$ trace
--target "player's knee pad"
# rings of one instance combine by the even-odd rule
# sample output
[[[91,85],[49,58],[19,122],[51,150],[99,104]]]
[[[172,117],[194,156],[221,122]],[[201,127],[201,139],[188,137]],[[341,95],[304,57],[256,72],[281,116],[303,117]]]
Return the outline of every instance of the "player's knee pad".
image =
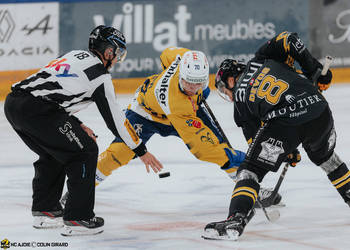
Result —
[[[97,184],[102,181],[108,176],[112,173],[112,171],[122,166],[127,164],[134,156],[135,155],[133,151],[123,143],[112,143],[107,149],[107,150],[100,154],[98,160],[97,168],[96,173],[96,182]]]
[[[321,164],[320,167],[325,171],[327,175],[329,174],[338,168],[343,162],[335,152],[333,152],[333,153],[329,159]]]
[[[254,174],[254,176],[256,176],[258,182],[260,183],[264,177],[269,171],[264,168],[257,166],[253,164],[249,163],[245,160],[246,161],[243,161],[240,167],[239,166],[237,177],[239,174],[239,173],[245,170],[246,170]]]
[[[239,171],[237,175],[237,182],[244,180],[252,179],[253,180],[257,182],[258,182],[258,178],[257,174],[247,169],[242,169],[244,170]]]

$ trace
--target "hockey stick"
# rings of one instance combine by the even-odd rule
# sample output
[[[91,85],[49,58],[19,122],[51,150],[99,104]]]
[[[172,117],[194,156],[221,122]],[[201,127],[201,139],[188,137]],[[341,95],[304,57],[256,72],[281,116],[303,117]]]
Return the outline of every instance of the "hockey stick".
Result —
[[[275,187],[272,192],[270,196],[264,200],[264,203],[265,207],[268,207],[272,205],[281,185],[289,166],[289,165],[288,161],[284,166],[284,167],[275,186]],[[264,204],[259,204],[262,205]]]
[[[313,85],[314,84],[317,88],[317,80],[321,74],[322,76],[326,75],[327,72],[333,60],[333,57],[332,57],[328,55],[327,55],[324,60],[324,64],[322,69],[322,71],[319,67],[312,78]]]
[[[259,204],[262,209],[265,216],[270,222],[275,222],[280,218],[280,214],[278,210],[274,210],[268,211],[266,209],[263,205],[259,197],[257,199],[257,203]]]
[[[230,143],[223,130],[217,120],[211,109],[207,103],[205,99],[203,99],[202,103],[203,103],[208,112],[215,124],[217,128],[222,136],[224,140],[230,148],[233,148]],[[259,204],[263,211],[266,217],[270,222],[274,222],[278,220],[280,216],[279,210],[278,212],[277,210],[267,211],[266,209],[262,204],[260,199],[258,195],[257,200],[258,204]],[[273,195],[271,193],[271,195],[269,198]],[[284,178],[282,178],[281,183],[283,179]],[[274,190],[275,191],[276,187]]]
[[[228,139],[222,129],[216,118],[211,109],[207,103],[205,99],[203,99],[202,102],[204,105],[206,109],[210,115],[211,119],[214,121],[215,125],[218,129],[224,140],[228,145],[231,148],[233,148],[230,143]]]

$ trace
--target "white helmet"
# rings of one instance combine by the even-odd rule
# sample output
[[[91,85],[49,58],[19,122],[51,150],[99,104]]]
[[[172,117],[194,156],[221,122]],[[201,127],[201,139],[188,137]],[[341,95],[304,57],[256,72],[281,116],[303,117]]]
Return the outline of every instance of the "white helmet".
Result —
[[[203,91],[208,85],[209,81],[209,66],[208,61],[204,53],[200,51],[196,51],[192,50],[185,53],[182,58],[180,64],[180,86],[183,90],[182,82],[181,79],[182,79],[191,84],[195,84],[202,83],[202,87]]]

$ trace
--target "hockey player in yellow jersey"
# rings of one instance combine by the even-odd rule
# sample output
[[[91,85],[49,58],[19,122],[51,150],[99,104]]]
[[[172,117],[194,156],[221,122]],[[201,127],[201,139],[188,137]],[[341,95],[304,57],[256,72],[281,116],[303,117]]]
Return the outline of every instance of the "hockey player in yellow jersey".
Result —
[[[237,150],[234,150],[224,143],[222,137],[200,104],[203,97],[203,89],[206,96],[210,90],[208,89],[209,77],[209,65],[206,56],[201,51],[193,51],[183,48],[171,47],[163,51],[160,57],[164,71],[159,74],[148,77],[136,92],[135,96],[128,108],[126,115],[130,122],[134,126],[135,130],[143,141],[147,142],[152,135],[156,133],[162,136],[177,136],[181,138],[194,156],[200,160],[217,164],[230,175],[233,177],[237,168],[244,159],[245,154]],[[100,183],[116,169],[126,164],[136,156],[129,148],[117,137],[104,153],[100,154],[98,162],[98,169],[96,175],[96,184]]]

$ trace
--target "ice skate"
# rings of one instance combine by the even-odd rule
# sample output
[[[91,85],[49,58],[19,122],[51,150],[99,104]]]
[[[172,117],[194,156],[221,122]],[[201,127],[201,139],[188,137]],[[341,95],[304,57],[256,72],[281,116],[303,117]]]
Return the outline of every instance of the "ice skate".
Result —
[[[33,225],[34,228],[39,229],[50,229],[63,227],[63,221],[62,219],[63,213],[62,209],[57,211],[46,212],[38,211],[32,211],[32,214],[34,218]]]
[[[74,236],[93,235],[98,234],[103,232],[104,219],[100,217],[93,217],[92,219],[86,220],[65,221],[64,222],[64,227],[61,233],[61,235],[66,236]]]
[[[244,214],[240,213],[236,213],[236,214],[228,218],[227,220],[218,222],[214,222],[207,224],[204,230],[204,235],[203,233],[202,238],[209,240],[227,240],[236,241],[238,238],[243,232],[246,225],[251,219],[254,216],[255,212],[253,209],[248,215],[248,216]]]

